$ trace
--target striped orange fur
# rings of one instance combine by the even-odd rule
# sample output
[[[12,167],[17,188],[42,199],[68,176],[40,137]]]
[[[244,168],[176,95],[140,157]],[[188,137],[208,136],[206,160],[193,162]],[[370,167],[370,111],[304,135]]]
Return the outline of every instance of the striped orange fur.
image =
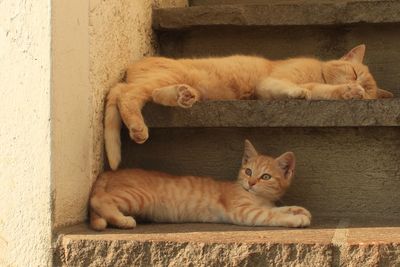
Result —
[[[121,159],[120,144],[120,130],[121,118],[130,131],[130,136],[136,143],[144,143],[148,137],[148,129],[143,119],[141,112],[142,107],[149,101],[168,106],[177,106],[188,108],[198,101],[222,99],[288,99],[292,98],[319,99],[372,99],[384,97],[392,97],[391,93],[378,88],[374,79],[366,66],[362,64],[366,46],[361,45],[356,47],[339,60],[323,61],[311,58],[298,58],[274,61],[259,57],[241,56],[234,56],[219,58],[195,59],[181,59],[177,60],[159,57],[151,57],[145,58],[131,65],[127,71],[126,83],[120,83],[113,87],[108,94],[105,113],[105,141],[107,155],[111,169],[117,169]]]
[[[173,223],[188,222],[202,222],[225,223],[253,226],[271,226],[302,227],[309,226],[311,219],[311,213],[304,208],[296,206],[276,207],[273,203],[282,196],[291,183],[294,175],[295,159],[293,152],[287,152],[275,159],[271,157],[259,154],[247,139],[242,164],[239,172],[237,181],[218,181],[210,178],[190,176],[175,176],[159,172],[136,169],[130,169],[106,172],[100,175],[93,188],[90,200],[90,222],[92,229],[103,230],[109,225],[121,228],[135,228],[137,219],[143,219],[155,222],[169,222]]]

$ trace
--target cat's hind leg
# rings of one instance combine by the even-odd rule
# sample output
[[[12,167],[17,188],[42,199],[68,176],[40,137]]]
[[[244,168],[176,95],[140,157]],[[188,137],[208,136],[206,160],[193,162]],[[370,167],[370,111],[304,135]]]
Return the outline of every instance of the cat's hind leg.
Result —
[[[277,100],[282,99],[311,99],[311,93],[308,89],[296,84],[289,81],[272,78],[268,78],[263,80],[256,86],[255,93],[256,98],[261,99]]]
[[[196,89],[188,85],[184,84],[176,84],[178,85],[173,85],[160,88],[153,90],[152,95],[153,102],[163,105],[168,106],[179,106],[185,108],[190,108],[195,102],[199,101],[200,97],[200,92]]]
[[[90,210],[90,224],[93,229],[96,230],[100,231],[105,229],[107,226],[107,221],[92,210]]]
[[[102,194],[104,195],[96,196],[92,197],[90,201],[90,205],[93,210],[91,213],[91,224],[94,230],[104,230],[108,223],[119,228],[128,229],[136,227],[136,222],[134,218],[130,216],[125,216],[121,211],[117,205],[116,201],[114,201],[112,197],[106,194]],[[99,217],[106,221],[104,226],[104,221],[99,221]],[[92,224],[93,221],[95,224]]]

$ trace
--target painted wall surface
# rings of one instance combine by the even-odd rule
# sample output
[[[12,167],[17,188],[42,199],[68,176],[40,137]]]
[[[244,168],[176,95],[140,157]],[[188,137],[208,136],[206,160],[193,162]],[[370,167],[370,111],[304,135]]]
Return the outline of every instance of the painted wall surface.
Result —
[[[54,178],[55,194],[54,227],[81,222],[86,215],[87,200],[90,190],[90,158],[92,141],[90,120],[92,116],[91,100],[92,94],[89,82],[89,73],[88,2],[79,0],[52,0],[52,7],[52,69],[52,146],[53,150],[52,159],[52,174]]]
[[[0,1],[0,132],[0,266],[48,266],[51,262],[51,199],[50,166],[51,151],[50,138],[50,38],[50,2],[46,0],[27,1],[23,0]]]
[[[53,0],[53,81],[54,90],[52,110],[54,117],[54,138],[52,143],[54,147],[53,173],[55,177],[55,227],[73,224],[85,220],[87,212],[87,203],[91,185],[104,166],[103,147],[103,122],[104,100],[109,89],[122,78],[125,69],[128,64],[146,55],[153,55],[156,50],[156,44],[151,27],[151,16],[153,7],[164,7],[183,6],[187,5],[187,0],[115,0],[111,1],[93,0],[88,2],[76,0]]]

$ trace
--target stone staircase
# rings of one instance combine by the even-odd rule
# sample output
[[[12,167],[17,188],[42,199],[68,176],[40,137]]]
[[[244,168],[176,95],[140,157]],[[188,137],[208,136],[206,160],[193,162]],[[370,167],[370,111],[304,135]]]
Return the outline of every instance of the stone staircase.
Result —
[[[55,259],[56,266],[332,266],[400,266],[400,127],[400,98],[386,100],[358,101],[214,101],[199,103],[187,110],[150,105],[145,107],[144,116],[150,128],[150,138],[144,145],[137,145],[130,140],[126,130],[122,131],[123,167],[140,167],[160,170],[176,174],[192,174],[212,176],[221,179],[234,179],[240,162],[245,138],[250,139],[261,152],[276,155],[289,150],[295,152],[297,159],[296,180],[282,202],[288,205],[301,205],[309,209],[314,217],[312,228],[292,229],[205,224],[163,225],[142,225],[131,231],[111,229],[103,233],[92,232],[85,224],[59,230]],[[184,57],[240,54],[257,54],[273,59],[313,54],[324,59],[337,58],[354,46],[363,43],[367,45],[366,61],[380,86],[400,96],[397,82],[400,78],[400,1],[329,1],[193,0],[188,8],[160,9],[154,11],[154,27],[158,36],[160,55],[172,57]]]

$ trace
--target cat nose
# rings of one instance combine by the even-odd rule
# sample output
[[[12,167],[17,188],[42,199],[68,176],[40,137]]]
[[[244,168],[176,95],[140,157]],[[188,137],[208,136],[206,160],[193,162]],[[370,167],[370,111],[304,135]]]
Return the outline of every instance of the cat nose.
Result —
[[[256,181],[248,181],[249,188],[250,187],[251,187],[255,185],[256,183]]]

